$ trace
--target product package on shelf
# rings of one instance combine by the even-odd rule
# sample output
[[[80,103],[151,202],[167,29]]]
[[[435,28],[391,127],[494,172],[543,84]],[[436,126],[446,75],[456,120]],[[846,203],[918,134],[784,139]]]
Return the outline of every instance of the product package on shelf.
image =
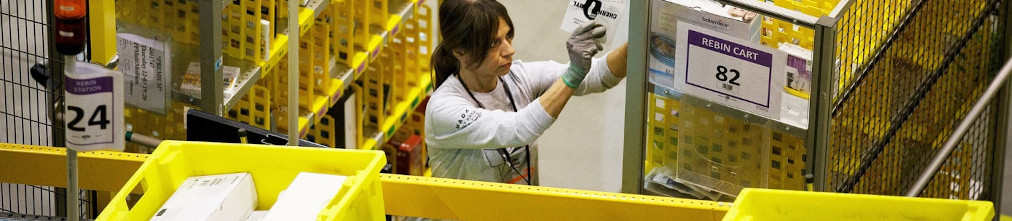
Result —
[[[761,16],[744,10],[727,6],[708,0],[669,0],[667,1],[652,1],[651,9],[652,13],[648,43],[649,47],[649,78],[651,83],[665,87],[674,88],[674,72],[676,48],[676,35],[677,25],[679,21],[695,25],[745,40],[758,42],[760,36]]]
[[[180,89],[182,92],[192,97],[199,98],[201,97],[201,89],[200,66],[199,62],[191,62],[186,71],[186,73],[183,77],[181,82]],[[241,72],[241,71],[238,67],[226,66],[222,66],[223,80],[223,88],[225,96],[226,97],[230,96],[235,93],[237,89],[236,87],[237,79]]]
[[[782,106],[780,121],[800,128],[808,128],[809,114],[809,99],[811,87],[812,71],[812,51],[794,44],[784,43],[780,43],[779,50],[787,52],[786,68],[786,76],[783,89],[784,93],[781,100]]]
[[[422,155],[424,146],[422,143],[422,137],[418,135],[410,135],[407,139],[399,143],[394,143],[397,149],[395,156],[396,163],[397,165],[394,170],[396,174],[412,175],[419,176],[423,175],[425,166],[423,159],[426,157]]]
[[[787,52],[787,75],[784,89],[791,94],[803,98],[808,99],[810,93],[812,74],[812,62],[813,52],[809,50],[794,44],[780,43],[779,50]]]

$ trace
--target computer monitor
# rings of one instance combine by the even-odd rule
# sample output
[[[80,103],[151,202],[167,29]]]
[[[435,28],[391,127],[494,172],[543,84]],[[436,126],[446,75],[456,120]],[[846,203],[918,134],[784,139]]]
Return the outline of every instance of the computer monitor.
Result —
[[[288,139],[287,135],[266,130],[243,123],[234,121],[207,113],[192,109],[186,111],[185,121],[187,140],[192,141],[222,142],[229,143],[240,143],[239,129],[246,129],[247,143],[253,144],[288,145]],[[328,147],[323,145],[299,139],[299,146],[310,147]]]

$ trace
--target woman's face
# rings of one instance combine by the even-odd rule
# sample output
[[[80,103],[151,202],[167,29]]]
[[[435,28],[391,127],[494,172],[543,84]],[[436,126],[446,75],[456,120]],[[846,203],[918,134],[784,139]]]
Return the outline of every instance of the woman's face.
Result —
[[[509,72],[512,62],[512,57],[515,51],[512,45],[513,36],[509,34],[510,28],[504,19],[500,18],[498,27],[499,27],[492,44],[485,59],[476,65],[475,63],[467,59],[466,56],[458,56],[458,58],[462,63],[461,67],[466,67],[473,73],[484,75],[501,76],[506,74]]]

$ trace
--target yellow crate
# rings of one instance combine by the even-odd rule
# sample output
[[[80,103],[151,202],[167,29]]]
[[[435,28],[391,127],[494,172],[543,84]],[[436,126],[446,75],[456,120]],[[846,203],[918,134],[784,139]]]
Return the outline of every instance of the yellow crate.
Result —
[[[226,118],[239,122],[245,123],[263,129],[270,130],[270,120],[268,120],[270,116],[270,92],[264,85],[270,80],[266,79],[262,79],[261,81],[251,87],[250,91],[243,96],[233,107],[232,109],[227,111]]]
[[[337,58],[339,63],[354,68],[353,59],[355,54],[354,45],[354,29],[355,25],[354,20],[354,12],[348,9],[353,9],[353,0],[337,0],[339,1],[332,2],[330,7],[333,12],[333,22],[332,33],[333,33],[331,45]]]
[[[678,111],[679,115],[677,154],[677,160],[665,159],[665,166],[677,172],[677,178],[683,181],[709,187],[719,192],[730,195],[735,195],[744,187],[767,187],[769,175],[769,164],[771,131],[766,123],[747,121],[708,108],[704,106],[697,106],[683,103],[679,105]]]
[[[391,56],[387,66],[390,71],[391,72],[387,75],[392,77],[392,84],[390,88],[392,103],[398,103],[407,99],[408,86],[407,79],[415,76],[414,73],[407,72],[408,59],[406,59],[406,47],[407,43],[404,37],[404,32],[400,32],[397,37],[392,38],[388,46],[388,50],[384,51]]]
[[[335,122],[333,118],[329,115],[324,115],[317,123],[311,126],[309,134],[307,135],[307,139],[313,142],[330,147],[336,146],[336,136],[344,136],[335,134],[336,129],[334,124]]]
[[[434,49],[432,47],[432,17],[432,9],[427,5],[420,5],[417,10],[413,20],[416,20],[419,31],[418,43],[420,47],[418,60],[423,62],[419,63],[422,75],[428,75],[430,72],[430,62],[431,54]]]
[[[369,23],[370,19],[370,11],[367,7],[372,2],[369,0],[347,0],[349,1],[353,1],[352,5],[354,8],[354,27],[354,46],[360,48],[367,50],[369,42],[372,36]]]
[[[386,25],[388,20],[390,16],[388,10],[388,0],[369,0],[367,5],[368,9],[369,17],[369,24],[381,28],[387,28]]]
[[[887,220],[891,221],[912,220],[945,220],[978,221],[990,220],[994,215],[993,203],[985,201],[954,200],[889,196],[849,194],[745,188],[741,193],[723,219],[724,221],[775,220],[823,220],[827,221],[842,220]]]
[[[222,20],[223,35],[222,39],[223,47],[222,53],[226,55],[235,58],[240,59],[244,59],[244,52],[247,46],[243,39],[244,31],[244,15],[246,0],[239,0],[237,1],[233,1],[225,7]]]
[[[252,108],[252,102],[248,99],[252,96],[246,96],[242,97],[233,107],[232,109],[227,111],[226,118],[239,122],[250,124],[252,118],[250,115],[250,111]]]
[[[364,100],[358,100],[366,106],[364,114],[363,112],[364,121],[360,121],[364,125],[369,127],[378,129],[383,125],[385,116],[383,99],[384,95],[383,82],[384,75],[383,72],[385,64],[379,62],[375,62],[368,67],[362,77],[363,87],[362,95],[364,96]]]
[[[408,88],[417,87],[419,79],[417,76],[421,71],[420,63],[427,61],[428,60],[421,60],[419,44],[420,38],[418,24],[418,19],[411,19],[406,21],[400,33],[403,37],[404,43],[403,56],[403,66],[405,77],[405,84]]]
[[[262,51],[262,30],[260,21],[262,12],[261,7],[261,0],[242,0],[245,1],[244,6],[242,24],[242,41],[244,45],[243,52],[243,58],[250,61],[257,63],[263,60]]]
[[[279,193],[286,188],[299,172],[306,172],[341,175],[349,177],[338,194],[318,216],[318,220],[383,220],[385,215],[379,172],[386,161],[381,151],[346,150],[327,148],[314,148],[173,141],[164,141],[117,194],[99,216],[96,220],[148,220],[184,180],[191,176],[246,172],[251,174],[258,194],[257,210],[269,209],[276,201]],[[143,196],[132,206],[128,205],[126,197],[136,190],[143,190]]]
[[[170,139],[175,140],[186,140],[186,134],[185,128],[181,126],[184,116],[184,106],[188,106],[178,101],[174,101],[170,103],[168,111],[165,115],[146,111],[142,109],[130,106],[124,107],[124,118],[127,130],[135,133],[150,136],[157,139],[164,140]],[[128,145],[127,152],[138,152],[136,146]]]
[[[663,165],[666,157],[673,166],[677,155],[677,138],[678,130],[671,130],[668,122],[675,122],[670,125],[677,125],[677,115],[671,114],[672,109],[670,109],[675,101],[662,96],[650,93],[650,107],[647,121],[648,128],[647,139],[649,143],[646,151],[647,161],[659,165]],[[676,118],[673,120],[669,118]]]
[[[330,52],[330,38],[331,17],[328,9],[313,23],[313,28],[310,32],[312,35],[313,57],[312,55],[313,67],[313,82],[309,82],[314,84],[314,92],[323,96],[327,96],[331,88],[330,71],[332,67],[330,62],[332,55]],[[309,99],[315,100],[315,97]]]
[[[251,120],[250,124],[263,129],[270,130],[271,126],[270,117],[270,106],[271,108],[270,91],[266,87],[259,85],[254,85],[249,93],[245,96],[249,98],[252,104],[251,114]]]
[[[313,60],[313,54],[315,50],[312,36],[316,31],[311,29],[307,34],[307,37],[301,38],[299,44],[299,59],[298,63],[299,67],[298,73],[299,79],[298,85],[299,85],[298,93],[299,99],[298,104],[300,108],[308,110],[312,109],[314,93],[316,85],[314,76],[315,68]]]
[[[772,131],[771,135],[770,144],[771,148],[770,153],[770,170],[768,188],[777,189],[803,190],[805,184],[803,171],[806,165],[804,157],[806,153],[806,148],[804,145],[804,138],[777,131]]]
[[[400,78],[404,77],[395,75],[394,67],[395,65],[394,58],[392,50],[387,50],[380,54],[379,58],[382,69],[382,84],[385,91],[382,98],[383,98],[382,108],[383,112],[381,114],[388,116],[391,115],[396,104],[400,101],[395,98],[398,92],[406,89],[404,88],[399,89],[394,87],[395,78]],[[393,48],[391,43],[387,47]]]
[[[367,106],[365,100],[364,101],[366,92],[361,84],[352,84],[352,88],[354,92],[355,99],[357,104],[356,105],[354,113],[355,114],[356,130],[358,133],[356,137],[356,142],[355,147],[346,147],[350,149],[355,148],[363,148],[366,138],[364,130],[364,126],[367,122],[366,115],[365,111]]]
[[[268,37],[267,42],[274,43],[275,38],[275,34],[273,30],[275,29],[276,23],[275,17],[275,13],[276,7],[275,9],[276,1],[274,0],[261,0],[260,19],[269,21],[269,25],[268,27],[271,31]]]

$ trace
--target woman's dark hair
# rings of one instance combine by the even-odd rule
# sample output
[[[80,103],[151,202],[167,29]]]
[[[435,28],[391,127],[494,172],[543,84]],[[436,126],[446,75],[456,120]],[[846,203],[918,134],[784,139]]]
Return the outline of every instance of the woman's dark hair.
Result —
[[[457,51],[468,57],[471,61],[483,61],[496,40],[500,18],[504,19],[509,28],[508,36],[512,37],[514,32],[513,24],[505,7],[500,3],[494,0],[446,0],[439,7],[439,21],[440,35],[442,40],[435,49],[430,62],[435,74],[436,89],[450,76],[460,71],[460,63],[452,52]]]

